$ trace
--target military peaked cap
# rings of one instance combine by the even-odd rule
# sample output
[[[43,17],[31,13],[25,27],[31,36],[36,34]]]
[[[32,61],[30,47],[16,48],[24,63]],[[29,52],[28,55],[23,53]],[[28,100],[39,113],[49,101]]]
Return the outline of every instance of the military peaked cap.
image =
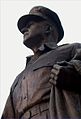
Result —
[[[58,42],[62,39],[64,35],[64,31],[62,25],[58,16],[55,12],[45,7],[41,6],[38,6],[34,7],[30,10],[29,14],[23,16],[18,20],[18,24],[16,25],[18,25],[18,29],[19,29],[21,33],[24,33],[20,30],[23,29],[27,24],[28,23],[31,21],[35,21],[46,20],[50,22],[51,23],[56,26],[59,34]]]

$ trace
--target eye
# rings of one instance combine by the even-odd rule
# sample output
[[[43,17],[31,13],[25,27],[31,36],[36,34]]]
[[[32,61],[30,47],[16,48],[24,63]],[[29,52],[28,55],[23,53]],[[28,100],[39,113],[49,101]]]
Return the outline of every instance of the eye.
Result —
[[[29,21],[31,22],[27,23],[26,28],[28,28],[36,22],[33,21]]]
[[[27,28],[31,28],[29,27],[35,23],[36,22],[30,21],[32,22],[27,23],[24,28],[21,29],[21,31],[24,35],[24,31],[25,32],[29,29]]]

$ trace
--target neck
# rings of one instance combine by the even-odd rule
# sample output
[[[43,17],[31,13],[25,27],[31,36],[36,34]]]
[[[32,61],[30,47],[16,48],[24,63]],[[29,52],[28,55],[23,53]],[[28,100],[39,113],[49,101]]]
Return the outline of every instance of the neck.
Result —
[[[44,45],[44,49],[42,50],[40,50],[40,48],[36,51],[38,52],[34,52],[34,55],[39,56],[52,50],[52,48],[48,47],[45,43]]]

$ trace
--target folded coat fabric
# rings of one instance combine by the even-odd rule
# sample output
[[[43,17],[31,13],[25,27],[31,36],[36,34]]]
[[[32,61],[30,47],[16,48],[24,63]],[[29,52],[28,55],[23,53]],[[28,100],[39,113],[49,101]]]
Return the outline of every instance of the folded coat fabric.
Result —
[[[5,108],[3,112],[2,119],[23,119],[28,118],[27,115],[26,115],[29,110],[37,105],[42,105],[44,101],[45,102],[48,102],[48,108],[50,116],[49,117],[47,116],[45,110],[42,117],[42,113],[38,114],[35,119],[81,119],[81,94],[77,92],[73,91],[70,90],[70,91],[63,89],[59,88],[56,86],[50,83],[49,80],[50,72],[54,64],[58,63],[56,62],[66,61],[71,65],[73,66],[77,73],[75,74],[81,76],[81,58],[80,51],[78,55],[77,53],[78,58],[76,57],[77,49],[81,49],[81,44],[77,43],[73,43],[75,44],[71,44],[59,46],[53,50],[50,51],[44,54],[43,54],[35,60],[34,61],[32,60],[31,62],[32,57],[30,58],[30,62],[28,59],[28,62],[24,70],[18,75],[13,84],[11,88],[10,94],[5,106]],[[33,119],[35,118],[30,115],[29,119]],[[79,77],[80,85],[81,83],[81,77]],[[75,78],[74,80],[77,82],[79,80]],[[78,89],[78,87],[76,84],[76,88]],[[80,93],[80,90],[79,91]]]

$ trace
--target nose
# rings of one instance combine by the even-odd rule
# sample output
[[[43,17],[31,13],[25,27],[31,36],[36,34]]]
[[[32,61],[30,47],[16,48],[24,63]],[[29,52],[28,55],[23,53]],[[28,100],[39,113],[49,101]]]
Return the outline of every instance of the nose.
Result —
[[[27,33],[29,33],[29,29],[26,27],[25,27],[21,29],[21,31],[24,35],[25,31]]]

